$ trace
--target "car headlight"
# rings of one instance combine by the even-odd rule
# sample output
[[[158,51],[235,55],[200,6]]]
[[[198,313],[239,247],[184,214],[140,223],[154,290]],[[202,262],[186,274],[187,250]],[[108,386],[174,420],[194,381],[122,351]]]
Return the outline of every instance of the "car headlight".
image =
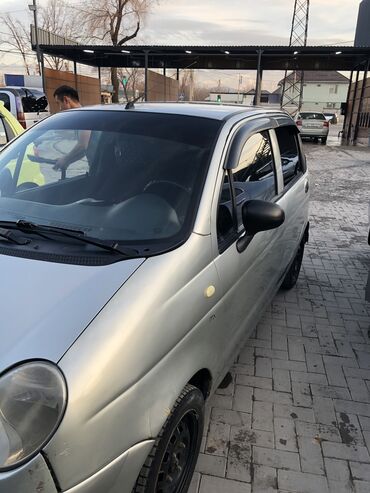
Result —
[[[30,459],[39,452],[55,432],[63,416],[67,398],[67,392],[65,380],[60,370],[53,364],[41,361],[35,361],[22,364],[10,370],[0,377],[0,472],[16,467]]]

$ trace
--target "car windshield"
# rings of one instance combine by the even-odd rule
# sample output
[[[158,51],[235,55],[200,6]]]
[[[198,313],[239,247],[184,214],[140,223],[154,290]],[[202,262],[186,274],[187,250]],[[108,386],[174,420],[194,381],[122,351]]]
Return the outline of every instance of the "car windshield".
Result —
[[[305,120],[325,120],[325,116],[321,113],[300,113],[300,119]]]
[[[0,221],[17,221],[21,219],[29,222],[81,231],[90,237],[127,243],[164,244],[168,247],[178,244],[191,232],[213,148],[222,122],[206,118],[125,110],[82,110],[61,113],[45,120],[19,137],[0,154]]]

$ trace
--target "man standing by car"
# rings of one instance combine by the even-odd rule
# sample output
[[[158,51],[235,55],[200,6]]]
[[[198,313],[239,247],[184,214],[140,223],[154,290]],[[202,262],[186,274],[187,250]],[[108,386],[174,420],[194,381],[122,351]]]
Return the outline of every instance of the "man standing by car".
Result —
[[[54,167],[55,170],[66,170],[69,165],[74,162],[77,161],[86,155],[86,151],[90,140],[91,132],[87,130],[78,131],[78,141],[75,147],[66,155],[58,159]],[[72,109],[81,108],[82,106],[79,100],[79,95],[76,89],[70,86],[64,85],[57,88],[54,93],[54,98],[58,105],[61,111]]]

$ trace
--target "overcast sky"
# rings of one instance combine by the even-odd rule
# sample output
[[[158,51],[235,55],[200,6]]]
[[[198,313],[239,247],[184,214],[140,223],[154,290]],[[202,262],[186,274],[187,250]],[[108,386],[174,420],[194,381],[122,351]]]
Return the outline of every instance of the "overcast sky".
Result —
[[[158,6],[153,8],[140,35],[140,39],[152,43],[175,44],[233,44],[237,45],[260,44],[288,44],[294,4],[294,0],[162,0]],[[311,0],[309,35],[309,44],[322,44],[353,41],[358,10],[359,0]]]
[[[171,44],[208,45],[227,44],[231,45],[276,44],[288,44],[294,4],[294,0],[160,0],[158,5],[154,6],[135,42],[142,44]],[[308,44],[338,44],[349,45],[353,42],[360,0],[311,0]],[[0,13],[12,12],[18,17],[28,20],[28,5],[31,0],[0,0]],[[215,81],[221,77],[225,85],[235,85],[238,75],[227,71],[223,74],[206,72],[200,75],[201,80]],[[264,76],[265,87],[269,89],[280,75],[269,73]],[[0,59],[0,64],[14,64],[16,59],[3,55]],[[38,4],[44,4],[46,0],[38,0]],[[71,0],[72,4],[77,0]],[[248,75],[244,74],[246,80]]]

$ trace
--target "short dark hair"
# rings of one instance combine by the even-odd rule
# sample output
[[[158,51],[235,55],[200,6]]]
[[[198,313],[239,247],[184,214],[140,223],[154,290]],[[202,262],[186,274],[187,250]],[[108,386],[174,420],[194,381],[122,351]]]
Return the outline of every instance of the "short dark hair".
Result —
[[[66,96],[78,102],[79,102],[79,96],[77,90],[70,86],[64,85],[62,85],[56,89],[54,93],[54,98],[59,98],[57,99],[61,100]]]

